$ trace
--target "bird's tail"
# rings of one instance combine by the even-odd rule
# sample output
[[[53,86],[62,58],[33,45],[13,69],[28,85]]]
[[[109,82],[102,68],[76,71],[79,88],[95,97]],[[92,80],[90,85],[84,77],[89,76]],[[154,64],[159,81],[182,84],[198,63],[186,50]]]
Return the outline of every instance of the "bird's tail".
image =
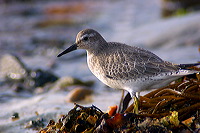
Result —
[[[195,63],[191,64],[182,64],[176,65],[182,69],[188,69],[190,67],[196,66],[200,65],[200,63]]]

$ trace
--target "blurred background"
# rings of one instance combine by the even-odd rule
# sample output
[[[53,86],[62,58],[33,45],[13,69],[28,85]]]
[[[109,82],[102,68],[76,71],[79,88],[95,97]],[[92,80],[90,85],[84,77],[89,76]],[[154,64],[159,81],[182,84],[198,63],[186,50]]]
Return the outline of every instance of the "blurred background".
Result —
[[[29,127],[25,128],[29,120],[35,119],[44,115],[44,119],[49,119],[56,118],[59,113],[65,113],[73,107],[73,102],[81,101],[82,104],[89,105],[93,104],[105,111],[108,106],[119,103],[120,91],[108,88],[99,81],[89,70],[86,63],[86,52],[82,50],[75,51],[60,58],[56,57],[59,53],[74,43],[77,33],[81,30],[87,28],[92,28],[96,30],[108,41],[121,42],[129,45],[142,47],[153,52],[163,59],[169,61],[176,63],[195,63],[200,61],[200,56],[199,52],[200,48],[200,0],[194,0],[122,0],[124,1],[116,0],[53,0],[0,0],[0,86],[0,127],[1,131],[7,132],[19,130],[19,132],[30,130],[33,132]],[[85,100],[85,96],[79,94],[93,96]],[[13,120],[17,112],[19,118]],[[9,126],[15,124],[11,129]],[[38,111],[38,115],[34,114]],[[22,124],[23,128],[19,128]]]

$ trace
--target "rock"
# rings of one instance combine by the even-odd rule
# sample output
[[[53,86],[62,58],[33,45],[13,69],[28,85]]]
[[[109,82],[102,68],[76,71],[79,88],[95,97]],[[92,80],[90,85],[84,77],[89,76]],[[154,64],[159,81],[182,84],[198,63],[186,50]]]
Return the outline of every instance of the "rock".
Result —
[[[18,57],[13,55],[7,54],[8,55],[4,55],[0,60],[0,80],[2,81],[2,85],[4,83],[6,83],[11,86],[15,86],[14,89],[15,92],[19,92],[26,89],[31,90],[37,87],[41,87],[45,85],[46,83],[55,82],[58,78],[56,75],[48,71],[43,70],[39,69],[34,70],[28,69],[22,61]]]
[[[38,117],[40,118],[38,118],[35,120],[30,120],[25,126],[25,128],[31,128],[35,130],[38,130],[42,128],[46,125],[46,123],[45,119]]]
[[[12,114],[14,115],[11,116],[11,120],[14,121],[18,120],[20,117],[19,118],[19,113],[16,112]]]
[[[43,70],[39,69],[38,69],[34,71],[31,71],[30,76],[31,78],[34,82],[34,87],[40,87],[45,85],[46,83],[55,82],[58,78],[56,75],[48,71]]]
[[[48,71],[40,69],[35,69],[37,70],[30,70],[30,71],[27,76],[27,77],[24,78],[21,82],[21,83],[24,87],[25,88],[31,91],[31,92],[36,90],[37,87],[44,87],[46,84],[55,82],[58,78],[56,75]]]
[[[12,87],[14,92],[19,93],[25,90],[24,85],[20,83],[18,84],[16,84]]]
[[[19,80],[26,77],[28,72],[28,71],[23,62],[16,56],[8,54],[4,55],[0,60],[0,79],[10,78],[11,79]]]
[[[76,88],[69,92],[67,96],[66,97],[66,101],[69,102],[79,102],[84,100],[84,102],[91,102],[91,101],[90,97],[89,99],[85,99],[93,93],[93,90],[85,88],[79,87],[77,88]]]
[[[55,84],[50,88],[58,90],[62,90],[70,86],[76,85],[87,86],[88,86],[88,87],[93,85],[94,83],[94,81],[90,81],[84,82],[76,78],[70,77],[63,77],[61,78],[55,82]]]

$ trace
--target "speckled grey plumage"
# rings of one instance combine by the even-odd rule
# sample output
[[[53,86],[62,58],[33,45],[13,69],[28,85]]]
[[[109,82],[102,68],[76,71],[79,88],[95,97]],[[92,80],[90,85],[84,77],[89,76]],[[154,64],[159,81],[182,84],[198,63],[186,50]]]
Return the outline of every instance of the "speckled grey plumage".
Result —
[[[133,97],[135,94],[135,92],[160,87],[184,75],[192,74],[198,72],[193,70],[181,69],[180,65],[175,65],[169,62],[163,60],[156,55],[142,48],[134,47],[124,44],[116,42],[106,42],[104,38],[96,31],[92,29],[87,29],[79,32],[76,38],[76,43],[66,50],[58,55],[60,56],[76,49],[85,49],[87,52],[87,60],[88,66],[92,73],[101,81],[112,88],[121,89],[127,90]],[[191,64],[194,65],[199,65],[197,64]]]

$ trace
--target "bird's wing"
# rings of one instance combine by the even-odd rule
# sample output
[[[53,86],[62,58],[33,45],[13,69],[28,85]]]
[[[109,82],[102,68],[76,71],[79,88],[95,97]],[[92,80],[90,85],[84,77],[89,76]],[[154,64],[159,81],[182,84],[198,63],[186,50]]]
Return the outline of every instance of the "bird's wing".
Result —
[[[150,77],[163,73],[173,72],[178,71],[179,68],[171,63],[167,62],[164,61],[154,54],[150,52],[140,48],[135,47],[133,50],[131,46],[130,49],[123,49],[116,51],[108,56],[104,61],[107,62],[105,66],[104,67],[105,76],[109,78],[118,80],[123,79],[127,79],[125,80],[131,79],[135,79],[143,77]]]

